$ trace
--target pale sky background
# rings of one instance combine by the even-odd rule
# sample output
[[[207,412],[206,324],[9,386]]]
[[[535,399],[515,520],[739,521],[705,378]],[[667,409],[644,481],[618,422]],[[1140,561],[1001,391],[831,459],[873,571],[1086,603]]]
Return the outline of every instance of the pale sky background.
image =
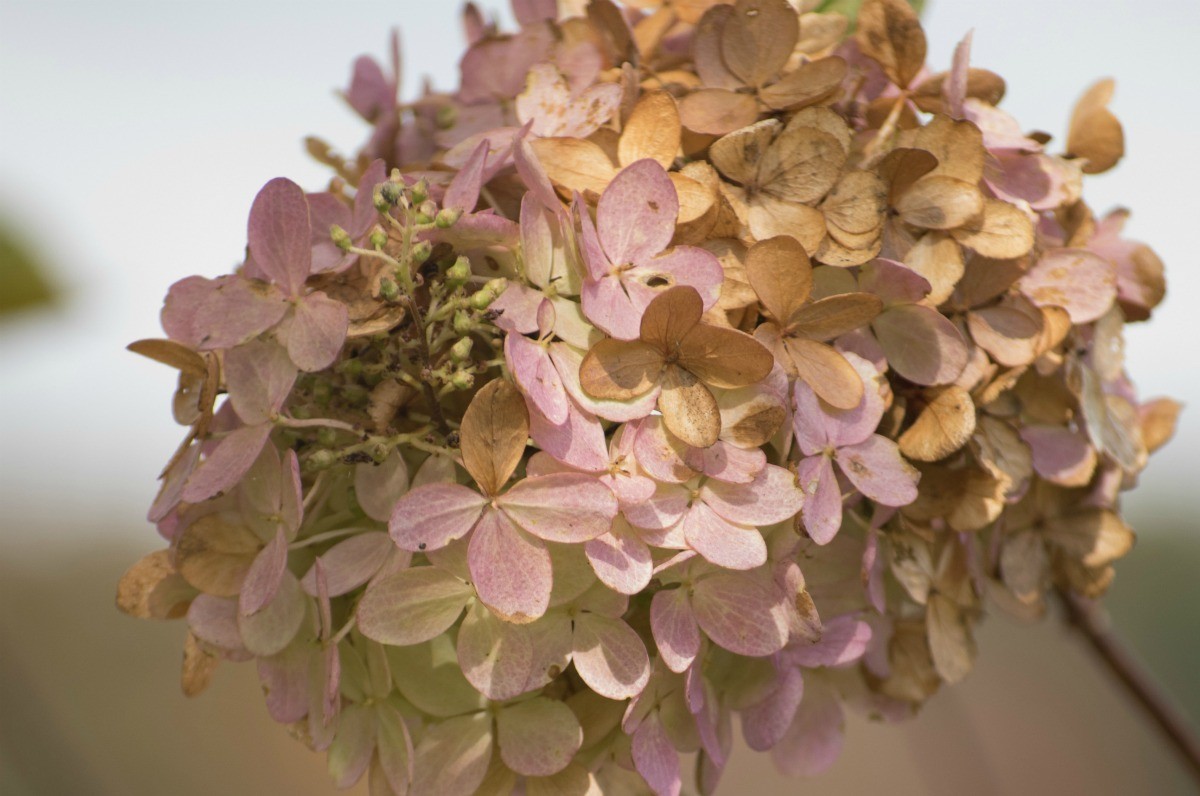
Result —
[[[158,312],[169,284],[185,275],[226,273],[240,258],[250,200],[267,179],[283,174],[314,190],[329,176],[303,152],[302,138],[314,132],[348,152],[367,132],[336,96],[359,53],[385,54],[390,26],[402,27],[406,96],[412,96],[423,73],[441,87],[453,86],[462,43],[456,3],[406,0],[382,2],[181,2],[177,0],[0,0],[0,212],[46,260],[69,295],[57,312],[0,322],[0,495],[6,544],[71,543],[96,532],[89,516],[127,517],[121,533],[151,549],[157,541],[142,516],[156,489],[155,476],[183,434],[169,416],[174,374],[122,350],[129,340],[160,335]],[[974,63],[1000,72],[1009,82],[1005,106],[1026,127],[1062,135],[1074,99],[1095,78],[1111,75],[1119,81],[1114,109],[1125,125],[1129,154],[1115,172],[1089,181],[1086,196],[1099,212],[1120,203],[1134,208],[1131,234],[1153,244],[1168,265],[1169,297],[1152,322],[1129,333],[1130,370],[1145,395],[1168,394],[1199,407],[1200,273],[1193,256],[1200,164],[1195,148],[1200,112],[1195,82],[1200,74],[1200,4],[1192,0],[1005,0],[931,0],[926,19],[932,67],[944,68],[960,36],[975,27]],[[1126,508],[1134,527],[1149,522],[1164,505],[1191,500],[1200,458],[1200,418],[1188,410],[1175,441],[1154,460]],[[61,515],[61,537],[30,539],[14,518],[34,512]]]

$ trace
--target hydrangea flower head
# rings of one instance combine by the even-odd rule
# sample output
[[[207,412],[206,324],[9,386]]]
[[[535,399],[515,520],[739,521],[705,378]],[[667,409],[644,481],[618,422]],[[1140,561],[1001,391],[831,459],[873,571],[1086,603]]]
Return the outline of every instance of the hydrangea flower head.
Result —
[[[550,0],[513,0],[518,31],[502,33],[469,5],[459,88],[400,103],[396,42],[390,71],[361,57],[344,97],[373,129],[350,159],[314,138],[308,148],[336,174],[319,192],[276,178],[253,201],[244,262],[225,277],[186,277],[169,288],[161,318],[167,339],[138,341],[130,348],[180,371],[172,412],[189,431],[167,465],[149,516],[167,545],[134,565],[119,584],[118,606],[137,617],[186,620],[183,690],[200,693],[220,662],[255,661],[270,715],[327,758],[338,788],[369,778],[372,794],[681,794],[689,755],[700,792],[715,792],[732,751],[735,714],[746,743],[792,775],[814,775],[835,762],[848,710],[903,721],[940,688],[968,677],[977,654],[972,632],[988,608],[1038,617],[1051,590],[1098,598],[1135,537],[1119,516],[1119,496],[1171,434],[1179,404],[1140,398],[1122,363],[1124,323],[1148,319],[1165,292],[1161,263],[1146,245],[1123,238],[1124,210],[1097,219],[1082,198],[1084,177],[1113,167],[1124,149],[1109,82],[1088,89],[1073,113],[1065,149],[1023,129],[1001,108],[1004,80],[970,64],[970,36],[940,73],[926,66],[926,37],[903,0],[866,0],[852,37],[846,17],[779,0],[593,0],[572,15]]]

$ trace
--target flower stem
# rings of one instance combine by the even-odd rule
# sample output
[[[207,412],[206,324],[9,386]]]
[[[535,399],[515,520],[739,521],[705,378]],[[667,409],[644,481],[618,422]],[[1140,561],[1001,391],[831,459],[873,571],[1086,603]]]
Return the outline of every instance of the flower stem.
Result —
[[[1096,656],[1124,688],[1127,694],[1141,706],[1177,752],[1196,784],[1200,787],[1200,740],[1186,719],[1110,629],[1106,618],[1102,617],[1093,602],[1059,589],[1058,596],[1065,610],[1067,621],[1078,630]]]

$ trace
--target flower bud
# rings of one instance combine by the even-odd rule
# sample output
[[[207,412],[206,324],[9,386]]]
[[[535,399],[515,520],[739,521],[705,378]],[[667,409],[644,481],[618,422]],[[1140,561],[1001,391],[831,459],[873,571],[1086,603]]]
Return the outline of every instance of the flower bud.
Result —
[[[330,228],[330,236],[332,240],[338,248],[344,251],[348,251],[352,247],[352,242],[348,232],[334,223]]]
[[[323,427],[317,432],[317,443],[324,447],[333,447],[337,441],[336,433],[333,428]]]
[[[454,126],[457,121],[458,114],[456,109],[451,105],[442,105],[437,109],[435,122],[439,129],[448,129]]]
[[[470,333],[473,325],[470,317],[467,313],[459,311],[455,314],[453,322],[453,328],[456,334],[463,336]]]
[[[428,240],[423,240],[416,243],[412,249],[412,256],[414,263],[420,264],[425,262],[432,255],[432,245]]]
[[[341,373],[351,378],[355,378],[362,374],[363,366],[361,361],[357,359],[345,359],[338,367]]]
[[[388,237],[385,231],[381,227],[377,226],[371,231],[369,240],[372,246],[377,249],[381,249],[386,245]]]
[[[468,337],[464,337],[459,340],[451,347],[450,355],[453,361],[461,363],[469,359],[473,345],[473,340]]]
[[[389,278],[385,277],[381,279],[379,287],[380,296],[388,301],[394,301],[399,297],[400,291],[396,282]]]
[[[425,202],[428,198],[428,183],[425,178],[421,178],[411,188],[412,203],[419,205]]]
[[[471,269],[469,260],[461,255],[450,268],[446,271],[446,281],[452,287],[458,287],[466,283],[469,279],[471,275]]]
[[[460,209],[452,208],[444,208],[436,214],[434,222],[438,228],[445,229],[454,225],[463,214]]]
[[[475,379],[473,374],[465,371],[458,371],[452,375],[449,382],[452,387],[457,390],[464,391],[470,389],[474,386]]]
[[[377,211],[384,213],[388,212],[391,206],[391,204],[385,197],[382,190],[382,186],[375,188],[372,195],[373,204]]]
[[[379,189],[382,198],[391,205],[397,205],[403,196],[403,186],[397,183],[388,181],[382,184]]]
[[[314,471],[324,470],[334,465],[338,462],[338,457],[333,451],[323,449],[312,452],[305,461],[305,466],[307,470]]]

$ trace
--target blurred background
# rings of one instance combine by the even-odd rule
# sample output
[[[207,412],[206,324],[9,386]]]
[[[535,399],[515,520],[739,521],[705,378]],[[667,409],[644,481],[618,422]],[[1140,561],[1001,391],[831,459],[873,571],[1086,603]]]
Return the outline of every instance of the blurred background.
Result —
[[[349,152],[367,133],[336,95],[360,52],[384,56],[389,28],[402,28],[405,95],[414,96],[425,74],[439,87],[452,86],[462,45],[456,3],[427,0],[347,1],[0,0],[0,554],[0,792],[6,796],[77,794],[331,794],[321,758],[311,755],[268,719],[251,667],[224,666],[209,692],[190,702],[178,690],[182,624],[151,625],[119,615],[112,604],[116,581],[127,566],[160,543],[143,515],[156,490],[155,477],[183,433],[170,419],[171,371],[123,351],[129,340],[159,335],[158,310],[169,284],[186,275],[225,273],[241,258],[249,203],[263,182],[282,174],[315,189],[328,175],[303,153],[302,138],[311,132]],[[1099,212],[1123,204],[1135,211],[1126,232],[1153,245],[1168,265],[1169,293],[1152,322],[1128,331],[1128,367],[1142,392],[1200,405],[1200,326],[1190,302],[1200,295],[1200,270],[1195,265],[1197,158],[1200,5],[1193,0],[1010,0],[1004,3],[928,0],[925,17],[933,69],[946,69],[954,43],[975,28],[973,63],[1002,73],[1010,88],[1003,104],[1025,127],[1063,136],[1074,99],[1095,77],[1117,77],[1116,113],[1125,125],[1128,155],[1114,172],[1088,181],[1087,199]],[[916,721],[898,728],[851,721],[845,754],[829,774],[810,782],[783,781],[765,758],[741,749],[726,776],[728,792],[835,794],[882,791],[894,794],[1189,793],[1183,771],[1150,726],[1054,618],[1030,627],[995,616],[980,634],[980,664],[964,684],[939,695]],[[1185,410],[1176,439],[1153,460],[1125,507],[1140,543],[1121,565],[1107,604],[1118,632],[1193,718],[1200,715],[1200,538],[1188,503],[1200,481],[1200,418]]]

